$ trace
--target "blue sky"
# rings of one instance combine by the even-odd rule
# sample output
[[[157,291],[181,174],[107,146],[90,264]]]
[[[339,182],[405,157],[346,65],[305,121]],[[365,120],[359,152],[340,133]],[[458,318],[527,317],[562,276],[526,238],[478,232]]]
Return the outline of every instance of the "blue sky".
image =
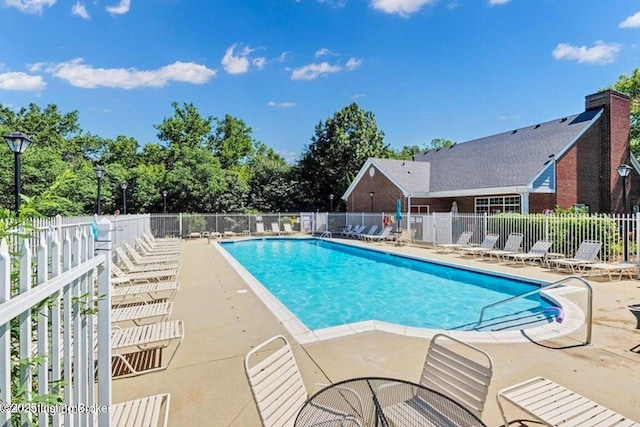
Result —
[[[363,109],[373,112],[391,147],[422,145],[436,138],[464,141],[581,112],[585,96],[615,82],[620,74],[632,72],[640,63],[640,0],[255,0],[0,0],[0,103],[16,110],[33,102],[43,107],[53,102],[64,112],[78,110],[83,130],[104,137],[133,136],[142,144],[157,141],[154,125],[173,114],[171,103],[193,103],[204,116],[222,117],[229,113],[253,128],[254,138],[275,149],[289,161],[296,160],[313,135],[315,126],[355,100]]]

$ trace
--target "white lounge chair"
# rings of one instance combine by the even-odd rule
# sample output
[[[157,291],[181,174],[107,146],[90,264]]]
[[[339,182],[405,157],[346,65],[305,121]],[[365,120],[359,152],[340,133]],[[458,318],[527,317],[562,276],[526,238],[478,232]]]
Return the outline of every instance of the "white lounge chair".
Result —
[[[505,427],[509,426],[503,407],[503,401],[509,402],[548,426],[605,427],[638,427],[640,424],[629,419],[579,394],[543,377],[535,377],[501,390],[497,392],[497,401],[504,423]]]
[[[351,238],[358,234],[360,234],[365,230],[366,226],[367,225],[361,225],[356,227],[355,227],[350,231],[349,231],[342,233],[343,238],[344,237]]]
[[[361,239],[363,240],[370,241],[378,241],[386,239],[390,234],[393,228],[393,226],[387,226],[382,230],[380,234],[368,235],[361,235]]]
[[[291,348],[286,338],[281,335],[277,335],[253,348],[246,356],[244,362],[245,371],[263,427],[292,427],[298,413],[308,398],[307,392]],[[359,425],[353,418],[341,417],[337,411],[327,408],[325,419],[316,418],[314,426],[321,427],[338,427],[344,421],[344,425],[355,426]],[[272,350],[268,356],[264,357],[259,353]],[[345,388],[345,393],[353,392]],[[360,398],[356,395],[355,402]],[[362,406],[360,400],[360,412]]]
[[[112,404],[109,409],[109,417],[112,426],[117,427],[167,427],[170,402],[170,394],[166,393]],[[94,425],[98,425],[98,413],[96,412],[94,419]]]
[[[180,255],[178,254],[171,254],[169,255],[165,254],[159,255],[155,254],[149,255],[144,255],[140,253],[132,246],[127,242],[123,242],[123,247],[127,250],[131,258],[135,264],[148,264],[157,263],[170,264],[174,263],[179,265]]]
[[[484,254],[494,249],[495,246],[500,236],[496,234],[491,233],[486,235],[480,246],[470,246],[457,249],[461,256],[466,255],[480,256],[482,258]]]
[[[177,276],[178,270],[176,269],[160,270],[136,272],[126,272],[124,271],[114,263],[111,263],[111,273],[116,282],[130,282],[134,283],[149,282],[153,282],[173,280]]]
[[[456,243],[446,244],[439,244],[435,246],[435,247],[438,252],[442,252],[455,251],[461,248],[463,248],[469,245],[469,242],[474,232],[468,231],[464,231],[459,237]]]
[[[148,243],[142,238],[138,237],[136,240],[136,244],[139,251],[142,255],[147,256],[152,256],[161,255],[165,256],[172,255],[179,257],[182,251],[182,247],[166,247],[154,248],[150,247]]]
[[[554,268],[558,270],[562,268],[569,270],[574,274],[576,273],[576,269],[582,270],[586,264],[595,262],[601,247],[601,241],[584,240],[581,243],[573,258],[563,258],[548,260],[548,264],[549,268]]]
[[[374,234],[378,228],[378,225],[372,225],[366,233],[363,231],[359,233],[355,233],[352,237],[362,239],[362,236],[369,235],[374,235]]]
[[[265,232],[264,223],[261,222],[257,222],[256,225],[256,235],[263,235],[268,234]]]
[[[548,251],[552,245],[552,243],[547,241],[540,240],[535,243],[530,249],[527,253],[522,253],[506,254],[502,256],[502,260],[507,264],[510,264],[512,262],[516,263],[520,261],[525,267],[527,261],[532,262],[539,261],[543,263],[546,258]]]
[[[172,302],[154,302],[150,303],[135,304],[125,307],[116,307],[111,310],[111,322],[121,324],[130,322],[137,326],[141,326],[146,324],[162,322],[166,320],[170,315],[172,310]]]
[[[172,247],[170,248],[182,247],[182,242],[178,239],[156,239],[150,232],[146,232],[142,234],[142,238],[146,240],[152,248],[167,248]]]
[[[169,301],[173,299],[180,287],[179,282],[174,281],[172,282],[163,282],[149,283],[129,286],[125,285],[114,287],[111,292],[112,307],[116,308],[123,305],[138,304],[153,303],[161,301]]]
[[[279,226],[280,225],[276,222],[272,222],[271,225],[272,233],[276,235],[280,235],[281,233]]]
[[[622,280],[623,275],[627,274],[630,280],[634,278],[634,274],[637,275],[638,269],[638,264],[633,262],[614,262],[612,263],[590,263],[583,266],[583,275],[591,276],[595,273],[602,275],[600,276],[608,275],[609,280],[614,280],[613,275],[618,274],[617,280]]]
[[[286,234],[293,234],[294,232],[290,223],[284,223],[283,226],[283,233]]]
[[[157,263],[143,264],[135,265],[132,261],[122,248],[120,246],[114,250],[118,256],[121,263],[126,272],[145,272],[161,270],[170,270],[175,269],[176,271],[179,267],[179,263]]]
[[[112,371],[114,377],[128,377],[166,369],[175,355],[184,337],[184,326],[182,320],[175,320],[125,328],[113,328],[111,337]],[[163,352],[171,345],[175,346],[168,359]]]
[[[522,243],[524,237],[522,233],[510,233],[504,246],[501,250],[496,249],[485,252],[484,254],[490,257],[495,257],[497,261],[500,261],[503,257],[514,254],[519,253]]]
[[[490,384],[493,374],[493,361],[489,354],[474,346],[443,334],[436,334],[432,339],[429,346],[419,383],[446,396],[459,403],[477,417],[481,418],[486,402]],[[393,406],[401,405],[403,407],[392,411],[387,408],[383,408],[386,416],[399,425],[422,425],[424,420],[417,411],[423,410],[425,404],[418,395],[410,398],[406,401]],[[393,419],[395,413],[402,414],[403,418],[398,420]],[[445,341],[456,346],[456,350],[444,345]],[[380,387],[379,391],[387,387],[391,393],[394,385]],[[412,412],[416,412],[412,419]]]

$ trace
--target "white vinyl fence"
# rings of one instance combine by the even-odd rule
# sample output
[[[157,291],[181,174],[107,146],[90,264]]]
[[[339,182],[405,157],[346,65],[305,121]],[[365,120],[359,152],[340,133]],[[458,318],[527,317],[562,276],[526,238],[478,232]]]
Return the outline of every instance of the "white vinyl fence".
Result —
[[[34,220],[33,226],[18,230],[20,238],[14,234],[0,240],[0,404],[14,403],[15,412],[0,410],[0,426],[22,425],[57,426],[109,426],[108,410],[111,400],[111,356],[110,341],[111,281],[109,272],[113,243],[119,240],[133,241],[136,236],[150,228],[148,214],[108,219],[104,216],[98,221],[93,217]]]

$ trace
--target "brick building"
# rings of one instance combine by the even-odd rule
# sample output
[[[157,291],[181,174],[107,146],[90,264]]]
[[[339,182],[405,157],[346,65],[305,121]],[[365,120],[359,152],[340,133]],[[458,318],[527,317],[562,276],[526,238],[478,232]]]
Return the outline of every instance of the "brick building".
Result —
[[[617,172],[618,165],[627,164],[633,168],[626,182],[627,198],[627,211],[631,212],[640,202],[640,162],[631,154],[629,145],[630,125],[630,99],[625,95],[609,89],[586,97],[585,111],[569,116],[458,144],[416,156],[413,161],[368,158],[343,196],[348,212],[395,212],[397,198],[402,201],[403,211],[420,212],[448,212],[454,209],[461,213],[506,212],[539,213],[557,206],[567,208],[577,205],[585,205],[592,212],[622,212],[622,179]]]

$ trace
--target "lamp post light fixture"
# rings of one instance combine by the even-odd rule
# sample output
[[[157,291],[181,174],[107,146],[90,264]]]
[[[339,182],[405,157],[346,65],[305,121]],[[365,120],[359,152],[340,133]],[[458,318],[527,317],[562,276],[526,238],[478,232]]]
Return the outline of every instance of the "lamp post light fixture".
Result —
[[[330,212],[333,212],[333,205],[334,195],[332,194],[329,195],[330,205]]]
[[[128,184],[126,181],[122,181],[120,185],[122,189],[123,195],[123,213],[125,216],[127,212],[126,197],[126,190],[128,186]]]
[[[374,211],[374,191],[370,191],[369,196],[370,194],[371,208],[371,213],[375,212]]]
[[[168,193],[167,190],[163,190],[162,195],[163,193],[163,213],[165,214],[167,213],[166,202],[166,198]]]
[[[623,215],[622,219],[623,231],[623,241],[624,261],[628,261],[628,245],[627,224],[627,220],[626,216],[627,211],[626,200],[626,180],[630,173],[632,169],[629,165],[625,164],[621,164],[617,169],[618,174],[622,179],[622,209]]]
[[[101,201],[100,197],[101,193],[101,183],[104,176],[104,172],[105,172],[104,168],[99,165],[94,168],[94,170],[97,180],[97,192],[96,211],[97,215],[101,215]]]
[[[18,212],[21,202],[20,196],[22,183],[21,180],[21,156],[26,150],[32,141],[22,132],[13,132],[3,135],[10,149],[14,154],[14,186],[15,208],[16,213]]]

